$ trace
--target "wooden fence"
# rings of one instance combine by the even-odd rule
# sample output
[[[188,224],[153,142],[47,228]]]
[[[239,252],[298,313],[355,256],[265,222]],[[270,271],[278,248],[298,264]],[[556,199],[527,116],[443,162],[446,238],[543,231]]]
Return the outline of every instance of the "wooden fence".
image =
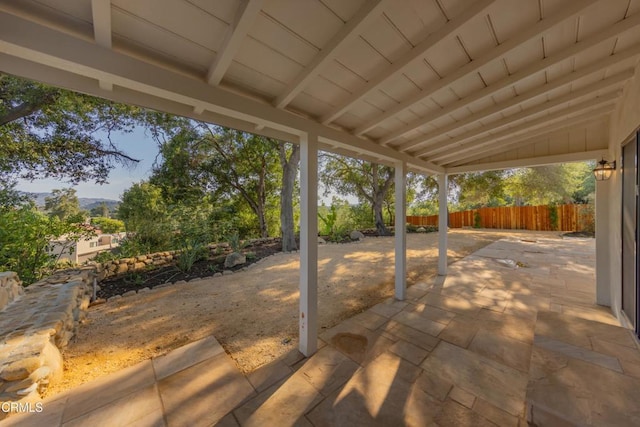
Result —
[[[472,227],[502,229],[522,229],[544,231],[549,231],[553,230],[551,225],[550,210],[549,206],[515,206],[513,207],[489,207],[466,211],[449,213],[449,227],[453,228]],[[568,204],[556,206],[558,219],[557,224],[557,231],[594,231],[594,215],[593,205]],[[438,214],[429,216],[407,216],[407,222],[416,226],[433,225],[438,226]],[[476,213],[480,215],[476,225]]]

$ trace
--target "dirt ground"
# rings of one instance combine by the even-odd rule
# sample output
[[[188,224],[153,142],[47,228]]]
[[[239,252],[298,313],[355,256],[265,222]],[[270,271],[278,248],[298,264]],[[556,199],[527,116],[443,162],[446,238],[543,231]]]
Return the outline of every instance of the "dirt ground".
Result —
[[[280,254],[264,259],[248,271],[155,289],[149,292],[126,297],[90,308],[86,322],[81,327],[77,339],[64,350],[64,380],[51,387],[47,394],[52,395],[145,360],[165,354],[175,348],[213,334],[244,373],[250,372],[298,346],[297,337],[299,254]],[[394,239],[390,237],[372,237],[356,243],[319,246],[318,277],[318,324],[321,329],[328,328],[393,295],[394,269]],[[407,235],[407,267],[409,285],[436,275],[438,233]],[[456,229],[449,232],[449,264],[500,238],[517,233],[491,230],[466,230]]]

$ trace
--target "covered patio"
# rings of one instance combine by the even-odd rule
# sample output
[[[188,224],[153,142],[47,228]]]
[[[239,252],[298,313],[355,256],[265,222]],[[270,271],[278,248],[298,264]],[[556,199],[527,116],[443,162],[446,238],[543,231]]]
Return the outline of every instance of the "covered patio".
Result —
[[[554,415],[571,418],[590,410],[586,423],[607,423],[611,418],[598,418],[637,392],[637,387],[609,406],[591,404],[593,391],[581,392],[581,363],[599,366],[610,397],[615,392],[608,371],[630,382],[629,371],[639,372],[633,361],[625,368],[620,356],[635,345],[630,330],[638,328],[638,284],[623,291],[621,258],[623,185],[619,166],[610,180],[597,182],[595,272],[563,258],[563,244],[548,243],[550,253],[560,250],[559,258],[541,252],[521,253],[534,268],[503,271],[488,254],[466,260],[462,272],[447,267],[447,183],[449,174],[605,158],[621,165],[622,144],[634,139],[640,123],[640,83],[639,70],[640,3],[636,0],[514,0],[348,1],[318,0],[231,0],[212,2],[197,0],[71,0],[0,0],[0,71],[121,102],[130,103],[301,144],[300,297],[300,351],[310,362],[330,353],[338,355],[327,333],[317,339],[317,150],[327,150],[395,167],[395,230],[404,230],[406,172],[438,175],[440,215],[439,281],[406,289],[406,235],[396,232],[395,300],[348,324],[364,327],[354,336],[376,334],[368,343],[380,342],[385,351],[376,359],[367,347],[360,362],[347,356],[355,373],[342,388],[309,393],[310,399],[325,399],[312,411],[290,415],[319,424],[341,421],[323,416],[322,405],[335,405],[325,416],[342,416],[340,402],[361,402],[361,418],[384,419],[399,408],[384,396],[400,396],[404,408],[427,408],[427,400],[486,417],[475,405],[516,420],[525,420],[523,386],[551,366],[576,368],[565,383],[564,368],[549,383],[566,386],[567,396],[579,396],[578,400],[545,400],[544,381],[533,383],[526,416],[552,424]],[[477,375],[475,349],[500,348],[518,336],[488,334],[508,330],[511,317],[522,320],[515,329],[527,332],[526,345],[533,346],[532,371],[519,370],[486,349],[481,364],[507,366],[515,380],[503,381],[501,366],[488,376]],[[401,338],[416,347],[415,338],[400,333],[433,324],[432,337],[450,330],[453,343],[441,339],[425,360],[403,360]],[[576,325],[588,332],[609,328],[625,342],[594,342],[592,332],[554,336]],[[517,281],[524,294],[519,308],[498,303]],[[437,390],[439,378],[423,372],[446,374],[444,396],[417,392],[421,380],[427,390]],[[636,246],[624,252],[632,272],[637,264]],[[435,414],[407,411],[417,424]],[[258,420],[260,412],[238,410],[233,414],[248,413],[247,420]],[[270,416],[286,415],[278,402]],[[453,360],[461,364],[458,374],[447,367]],[[279,385],[265,402],[278,401]],[[504,243],[495,251],[519,250]],[[383,366],[373,378],[368,366]],[[298,370],[284,384],[294,381],[305,371]],[[487,381],[463,386],[477,376]],[[628,330],[601,323],[621,322]],[[377,404],[362,398],[364,388]],[[507,406],[497,404],[507,392]],[[547,360],[547,351],[561,353]],[[493,325],[480,334],[482,324]],[[621,415],[637,416],[631,409]]]

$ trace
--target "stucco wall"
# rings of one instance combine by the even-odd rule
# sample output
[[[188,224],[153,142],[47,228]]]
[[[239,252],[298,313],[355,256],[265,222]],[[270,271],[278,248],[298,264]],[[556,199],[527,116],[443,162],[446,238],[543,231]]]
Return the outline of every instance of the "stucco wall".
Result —
[[[598,252],[598,256],[605,256],[607,262],[598,262],[599,267],[608,268],[607,274],[603,274],[599,281],[608,279],[610,290],[610,302],[613,313],[621,319],[622,286],[621,253],[622,244],[621,231],[622,183],[620,170],[621,164],[621,147],[627,143],[634,136],[636,131],[640,126],[640,63],[636,64],[634,77],[625,85],[622,96],[611,116],[609,139],[610,160],[617,160],[617,171],[608,182],[598,184],[608,186],[604,192],[608,197],[609,217],[606,223],[602,222],[598,225],[607,230],[600,230],[607,235],[603,237],[606,243]]]

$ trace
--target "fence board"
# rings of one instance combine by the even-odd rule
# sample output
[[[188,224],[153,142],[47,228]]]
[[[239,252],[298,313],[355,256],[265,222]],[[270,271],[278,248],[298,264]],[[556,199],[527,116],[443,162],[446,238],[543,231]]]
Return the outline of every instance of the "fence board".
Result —
[[[474,227],[476,215],[480,214],[480,228],[523,229],[541,231],[552,231],[549,206],[514,206],[512,207],[487,207],[474,210],[455,212],[449,212],[449,228]],[[593,231],[593,205],[566,204],[557,206],[557,231]],[[438,226],[438,214],[429,216],[407,216],[407,223],[418,226]]]

